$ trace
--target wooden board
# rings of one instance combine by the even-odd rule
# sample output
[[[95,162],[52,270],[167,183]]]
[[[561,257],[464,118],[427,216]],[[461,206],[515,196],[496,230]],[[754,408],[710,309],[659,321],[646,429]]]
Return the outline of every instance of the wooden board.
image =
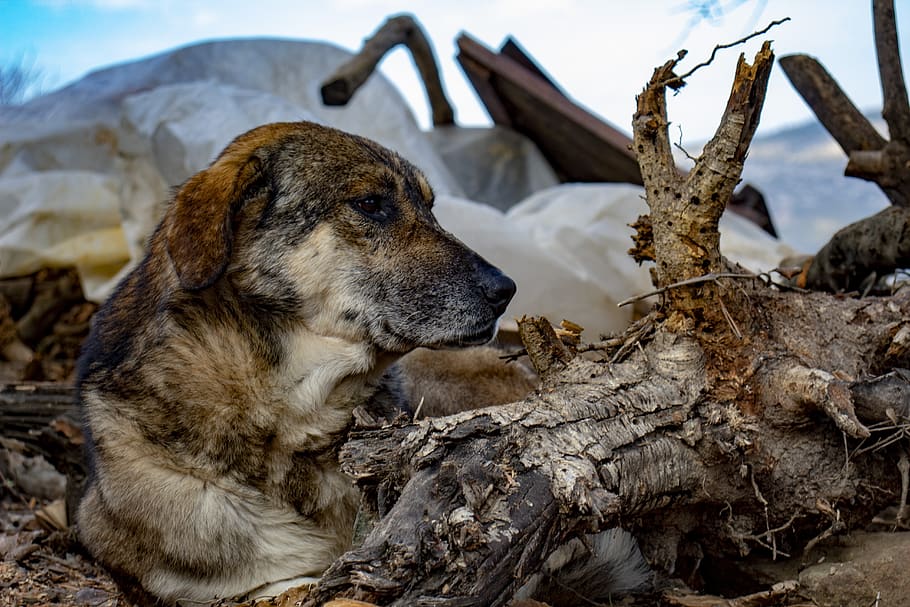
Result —
[[[629,136],[586,110],[563,94],[524,51],[510,39],[501,53],[495,53],[466,34],[462,34],[457,41],[459,51],[457,58],[495,124],[512,128],[533,140],[564,182],[622,182],[642,184],[642,179]]]

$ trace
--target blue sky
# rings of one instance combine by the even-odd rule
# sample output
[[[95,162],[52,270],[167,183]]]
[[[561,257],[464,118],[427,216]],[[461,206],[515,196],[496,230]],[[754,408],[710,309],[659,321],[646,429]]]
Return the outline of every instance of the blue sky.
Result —
[[[408,10],[420,19],[434,43],[448,92],[462,124],[484,124],[488,120],[456,63],[454,40],[462,29],[494,48],[507,34],[513,34],[571,96],[628,132],[635,98],[655,67],[684,47],[690,51],[684,70],[709,56],[714,44],[732,41],[785,16],[793,18],[762,38],[773,38],[776,55],[803,52],[819,57],[861,109],[880,108],[881,100],[872,36],[871,3],[865,0],[718,0],[729,7],[723,17],[695,22],[687,0],[643,0],[636,2],[613,0],[463,0],[459,2],[364,0],[280,1],[276,0],[203,2],[195,0],[0,0],[0,63],[23,59],[43,72],[43,87],[56,88],[96,68],[202,40],[227,37],[273,36],[325,40],[353,50],[390,14]],[[715,64],[693,75],[683,92],[670,100],[670,119],[682,128],[684,142],[709,138],[725,104],[735,60],[741,50],[752,56],[761,42],[722,52]],[[773,71],[760,131],[767,132],[810,119],[811,114],[779,69]],[[385,61],[381,69],[407,96],[419,121],[426,125],[428,111],[410,59],[399,49]],[[903,60],[910,63],[910,0],[896,1]]]

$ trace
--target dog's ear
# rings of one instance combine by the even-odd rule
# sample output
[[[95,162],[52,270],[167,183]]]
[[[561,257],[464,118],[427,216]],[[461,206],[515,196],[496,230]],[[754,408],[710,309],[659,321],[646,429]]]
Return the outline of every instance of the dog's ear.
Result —
[[[251,190],[263,179],[263,164],[254,151],[239,149],[234,143],[207,169],[193,176],[180,188],[167,212],[165,222],[165,233],[167,249],[182,287],[189,290],[200,290],[212,285],[224,272],[228,264],[233,245],[234,217]]]

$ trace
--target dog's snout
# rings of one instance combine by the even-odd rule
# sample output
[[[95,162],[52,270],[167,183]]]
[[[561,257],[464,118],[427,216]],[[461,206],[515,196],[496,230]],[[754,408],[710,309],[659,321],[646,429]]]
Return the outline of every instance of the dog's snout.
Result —
[[[484,295],[486,299],[496,312],[497,316],[503,314],[516,291],[516,285],[512,279],[500,272],[496,271],[484,284]]]

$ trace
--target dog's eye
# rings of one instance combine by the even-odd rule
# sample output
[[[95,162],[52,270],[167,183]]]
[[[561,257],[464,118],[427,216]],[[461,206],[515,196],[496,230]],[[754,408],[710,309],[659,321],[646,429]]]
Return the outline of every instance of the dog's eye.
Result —
[[[378,196],[368,196],[354,201],[353,206],[364,215],[375,220],[384,220],[388,219],[388,205],[384,203],[383,197]]]
[[[365,213],[370,214],[374,214],[378,213],[381,207],[380,203],[377,198],[372,197],[368,197],[357,202],[358,208]]]

